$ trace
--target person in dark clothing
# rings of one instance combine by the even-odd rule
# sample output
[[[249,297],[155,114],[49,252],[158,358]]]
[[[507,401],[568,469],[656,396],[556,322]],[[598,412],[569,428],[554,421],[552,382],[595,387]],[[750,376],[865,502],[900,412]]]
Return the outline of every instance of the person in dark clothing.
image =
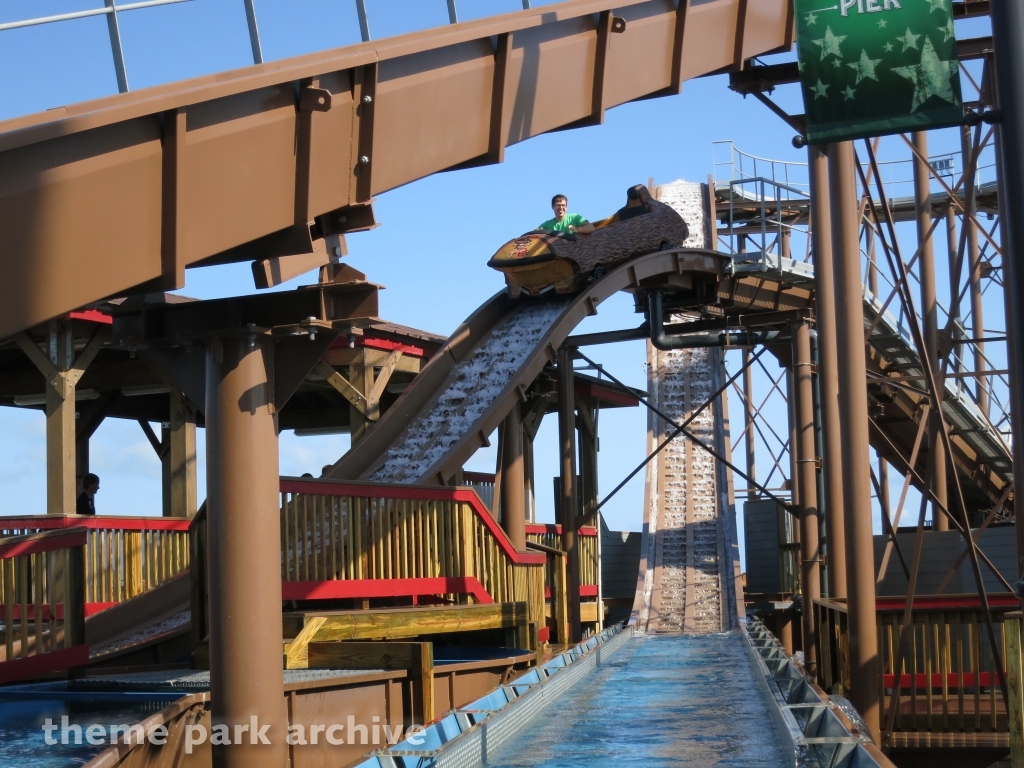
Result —
[[[82,480],[82,492],[78,495],[76,503],[76,514],[81,515],[96,515],[95,509],[94,497],[99,488],[100,481],[98,476],[92,473],[87,473]]]

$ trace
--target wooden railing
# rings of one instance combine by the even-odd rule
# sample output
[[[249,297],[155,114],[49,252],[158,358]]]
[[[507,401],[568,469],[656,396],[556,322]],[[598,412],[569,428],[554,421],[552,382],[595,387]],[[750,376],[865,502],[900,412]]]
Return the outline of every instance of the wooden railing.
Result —
[[[176,518],[57,515],[44,515],[25,517],[0,517],[0,536],[24,535],[79,526],[87,530],[87,544],[84,559],[84,571],[87,611],[90,615],[113,604],[127,600],[162,584],[189,567],[188,520]]]
[[[85,597],[83,574],[87,531],[83,527],[60,529],[0,539],[0,596],[2,600],[3,656],[0,662],[0,683],[32,677],[88,662],[88,648],[84,643]]]
[[[579,530],[577,539],[580,552],[581,597],[596,597],[597,593],[599,562],[598,551],[597,528],[586,526]],[[553,524],[528,524],[526,528],[527,532],[527,541],[558,549],[561,548],[561,526]],[[548,588],[553,583],[552,566],[549,562],[545,582]]]
[[[473,490],[462,488],[346,483],[291,478],[281,478],[281,542],[282,596],[284,600],[367,599],[394,597],[426,598],[453,603],[484,602],[527,602],[530,620],[540,631],[545,625],[544,596],[544,554],[518,553]],[[205,613],[206,592],[201,553],[205,549],[206,515],[197,515],[192,526],[193,552],[193,594],[194,612]]]
[[[962,746],[1007,743],[1008,734],[1007,709],[1000,690],[999,670],[994,668],[992,651],[983,613],[976,595],[924,596],[915,599],[912,614],[913,641],[908,644],[903,667],[896,664],[905,598],[877,598],[879,648],[883,671],[878,682],[884,720],[895,697],[895,719],[889,738],[892,746],[914,746],[906,740],[916,733],[941,733],[964,734]],[[818,636],[819,683],[829,692],[846,695],[850,685],[848,650],[847,606],[836,600],[814,600],[814,610]],[[1014,595],[989,595],[996,640],[1002,659],[1007,659],[1007,637],[1003,623],[1008,612],[1019,610],[1019,601]]]
[[[494,495],[496,479],[494,474],[467,471],[463,473],[463,481],[466,486],[475,490],[486,508],[490,510],[494,510]]]

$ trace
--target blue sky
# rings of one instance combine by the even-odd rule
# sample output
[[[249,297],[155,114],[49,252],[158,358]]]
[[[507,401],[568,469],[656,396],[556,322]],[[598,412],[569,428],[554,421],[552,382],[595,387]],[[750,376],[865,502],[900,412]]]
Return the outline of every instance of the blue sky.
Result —
[[[791,146],[792,131],[753,98],[745,99],[727,89],[727,78],[719,76],[687,82],[681,96],[639,102],[608,111],[604,125],[543,136],[509,148],[502,165],[436,175],[380,196],[375,203],[381,228],[349,237],[350,263],[387,288],[381,296],[381,314],[389,320],[446,335],[479,304],[504,285],[500,275],[484,265],[499,244],[549,217],[548,199],[555,191],[569,195],[571,210],[596,220],[619,207],[629,184],[678,180],[705,181],[713,171],[712,142],[728,138],[747,153],[796,162],[805,161],[806,153]],[[97,17],[0,33],[0,120],[117,92],[105,20]],[[121,28],[131,90],[250,64],[251,56],[242,0],[196,0],[122,14]],[[137,423],[108,419],[92,439],[92,466],[104,481],[97,505],[102,514],[160,514],[159,464]],[[357,42],[359,33],[353,0],[255,0],[265,61]],[[43,417],[40,413],[0,408],[0,485],[6,514],[35,514],[45,512]],[[600,462],[602,490],[607,492],[644,457],[646,414],[638,408],[602,412]],[[374,38],[447,23],[445,0],[366,0]],[[347,449],[348,436],[298,437],[288,432],[281,435],[281,473],[316,472]],[[188,271],[184,294],[204,298],[254,292],[249,267],[244,264]],[[634,342],[591,349],[588,353],[629,384],[645,387],[645,345]],[[540,519],[551,519],[550,478],[557,472],[554,417],[543,424],[536,444]],[[0,22],[100,7],[103,0],[0,0]],[[643,473],[604,508],[612,529],[639,530],[642,521]],[[582,332],[630,327],[638,323],[629,295],[618,295],[578,329]],[[520,0],[457,0],[461,19],[520,9]],[[781,87],[772,98],[793,114],[803,112],[798,85]],[[931,154],[958,149],[959,139],[953,130],[932,134]],[[959,38],[987,34],[987,19],[957,23]],[[989,293],[988,328],[1003,328],[1001,300]],[[777,400],[769,406],[769,418],[780,434],[785,434],[785,406]],[[900,139],[882,140],[882,158],[908,157]],[[494,451],[481,451],[467,467],[493,472]],[[942,238],[937,244],[940,296],[946,296]],[[762,481],[773,461],[763,449],[757,458]],[[734,397],[730,405],[735,432],[741,423],[741,405]],[[433,233],[458,232],[441,251]],[[781,373],[773,358],[764,358],[769,373]],[[904,244],[912,242],[912,230],[900,229]],[[729,353],[731,371],[738,367],[738,353]],[[734,454],[739,464],[744,452],[740,444]],[[768,384],[763,371],[756,372],[759,383]],[[283,288],[313,280],[311,275]]]

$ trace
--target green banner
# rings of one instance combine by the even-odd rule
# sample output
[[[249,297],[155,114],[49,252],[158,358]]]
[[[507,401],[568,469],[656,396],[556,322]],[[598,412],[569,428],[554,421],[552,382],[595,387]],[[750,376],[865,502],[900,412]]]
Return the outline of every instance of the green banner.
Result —
[[[797,13],[798,57],[807,122],[808,142],[819,143],[959,125],[964,119],[952,13],[951,0],[794,0]]]

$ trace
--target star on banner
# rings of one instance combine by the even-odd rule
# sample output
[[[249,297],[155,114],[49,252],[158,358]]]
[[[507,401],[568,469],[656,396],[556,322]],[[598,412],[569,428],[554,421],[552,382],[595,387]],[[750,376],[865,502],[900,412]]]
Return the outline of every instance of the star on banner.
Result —
[[[829,27],[827,27],[825,35],[822,39],[812,40],[811,42],[819,46],[822,50],[820,60],[824,60],[827,56],[832,55],[839,57],[842,55],[839,47],[840,43],[846,39],[847,35],[839,36],[834,35]]]
[[[856,72],[856,79],[855,84],[859,84],[864,79],[871,79],[877,81],[877,77],[875,71],[876,65],[882,61],[881,59],[877,60],[870,59],[863,48],[859,62],[853,63],[848,63],[847,66]]]
[[[810,12],[805,18],[806,23],[808,26],[815,25],[816,23],[817,14]]]
[[[893,46],[891,42],[887,42],[884,47],[885,52],[892,52],[893,50]]]
[[[820,98],[827,97],[827,90],[830,86],[827,84],[823,84],[819,78],[816,86],[812,86],[810,90],[815,94],[815,99]]]
[[[951,62],[940,60],[930,40],[926,37],[922,50],[921,60],[920,64],[903,67],[894,67],[893,72],[915,84],[911,112],[915,111],[931,97],[936,96],[954,105],[958,102],[951,86]]]
[[[952,18],[948,19],[947,26],[941,27],[937,30],[942,32],[944,36],[943,43],[955,37],[955,31]]]
[[[877,24],[880,29],[884,29],[887,25],[887,21],[884,19],[879,19],[877,23]]]
[[[930,5],[930,11],[933,12],[937,10],[942,11],[946,10],[946,0],[926,0]]]
[[[903,45],[903,52],[906,52],[909,48],[918,49],[917,40],[923,35],[913,35],[908,27],[905,34],[905,35],[895,39]]]
[[[846,100],[855,99],[855,91],[852,87],[848,86],[842,93],[844,94],[844,101]]]

